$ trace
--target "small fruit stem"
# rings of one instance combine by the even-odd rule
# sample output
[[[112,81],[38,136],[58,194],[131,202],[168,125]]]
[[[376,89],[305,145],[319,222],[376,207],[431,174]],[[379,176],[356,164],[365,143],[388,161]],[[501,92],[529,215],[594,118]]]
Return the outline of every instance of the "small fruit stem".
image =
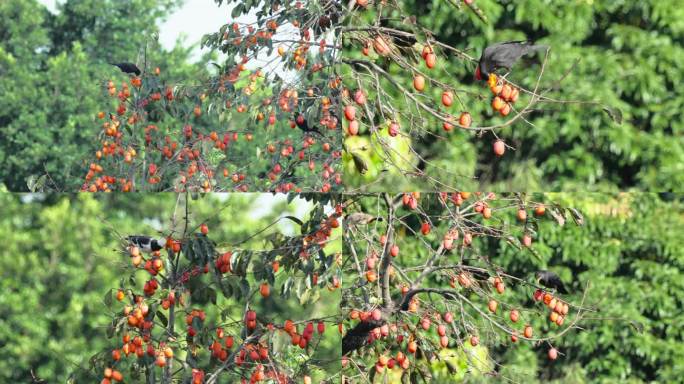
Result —
[[[387,239],[384,246],[380,268],[380,292],[383,299],[383,307],[388,308],[392,305],[392,301],[390,293],[390,275],[388,272],[391,262],[390,248],[393,242],[394,207],[390,198],[389,194],[385,193],[383,197],[388,207],[387,226]]]
[[[175,312],[175,301],[171,305],[169,309],[169,316],[167,328],[167,341],[174,334]],[[171,375],[173,364],[173,358],[169,358],[166,365],[164,368],[164,374],[163,383],[171,383]]]

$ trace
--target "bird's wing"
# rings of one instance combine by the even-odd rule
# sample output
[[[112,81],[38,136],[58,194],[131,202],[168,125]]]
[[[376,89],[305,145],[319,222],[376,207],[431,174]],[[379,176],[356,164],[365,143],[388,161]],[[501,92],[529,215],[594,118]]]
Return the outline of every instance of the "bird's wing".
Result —
[[[510,69],[513,64],[520,59],[519,58],[540,46],[534,46],[531,41],[526,41],[509,41],[493,45],[485,49],[485,55],[488,59],[488,61],[493,68],[503,68]]]

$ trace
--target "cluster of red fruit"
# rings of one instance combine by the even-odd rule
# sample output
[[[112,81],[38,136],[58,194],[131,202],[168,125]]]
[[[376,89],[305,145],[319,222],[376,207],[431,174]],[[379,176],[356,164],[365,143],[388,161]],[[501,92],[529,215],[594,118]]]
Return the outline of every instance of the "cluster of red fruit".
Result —
[[[220,271],[223,274],[232,272],[231,271],[231,262],[232,252],[229,251],[222,254],[216,258],[215,263],[216,270]]]
[[[305,349],[313,337],[314,333],[314,322],[308,322],[305,326],[303,332],[300,334],[295,323],[290,320],[286,320],[282,329],[290,336],[291,340],[291,344],[298,346],[303,349]],[[325,325],[323,321],[319,321],[316,326],[316,330],[321,336],[325,331]]]
[[[506,116],[511,112],[512,106],[517,100],[519,97],[519,89],[503,80],[499,80],[496,74],[490,74],[488,81],[488,84],[494,96],[491,103],[492,108],[502,116]],[[505,144],[501,139],[497,139],[493,145],[493,150],[496,156],[502,156],[505,152]]]
[[[185,319],[187,327],[187,333],[190,337],[194,337],[197,333],[197,331],[192,325],[195,318],[199,320],[200,324],[204,322],[206,318],[206,313],[202,310],[194,309],[188,314],[187,314]]]
[[[119,349],[114,349],[111,354],[112,359],[115,363],[121,360],[122,354],[126,357],[133,354],[139,359],[148,356],[153,357],[157,366],[162,367],[166,366],[167,359],[172,359],[174,355],[173,350],[164,343],[159,343],[157,349],[151,344],[149,334],[141,336],[136,336],[132,338],[126,333],[122,338],[123,346]],[[109,384],[111,380],[118,381],[123,381],[123,375],[118,371],[110,366],[104,369],[104,377],[100,384]]]
[[[342,215],[342,206],[337,206],[334,212],[327,217],[327,219],[323,220],[318,228],[315,232],[305,235],[302,240],[302,249],[300,252],[300,257],[304,259],[309,258],[311,252],[317,251],[316,247],[325,248],[327,245],[333,229],[340,227],[338,218]]]
[[[541,301],[550,309],[549,320],[559,326],[563,324],[565,318],[569,312],[569,305],[560,299],[555,297],[550,293],[537,289],[534,293],[533,297],[535,301]]]
[[[492,100],[492,107],[495,111],[499,112],[501,116],[506,116],[510,113],[512,106],[517,100],[519,96],[519,91],[516,87],[511,85],[504,80],[499,80],[496,74],[490,74],[488,82],[491,91],[495,95]]]
[[[234,339],[232,335],[225,335],[223,328],[220,327],[216,329],[217,340],[216,338],[210,345],[209,349],[211,352],[211,356],[221,361],[226,361],[228,357],[228,353],[234,344]],[[220,343],[223,342],[223,345]]]

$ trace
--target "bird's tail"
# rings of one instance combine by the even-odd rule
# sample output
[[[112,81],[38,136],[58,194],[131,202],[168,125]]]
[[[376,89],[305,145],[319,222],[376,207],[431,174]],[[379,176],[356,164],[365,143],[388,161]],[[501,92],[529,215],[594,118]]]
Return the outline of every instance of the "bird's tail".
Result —
[[[538,51],[546,51],[550,48],[549,47],[548,45],[538,45],[532,44],[531,42],[526,45],[526,53],[530,53]]]

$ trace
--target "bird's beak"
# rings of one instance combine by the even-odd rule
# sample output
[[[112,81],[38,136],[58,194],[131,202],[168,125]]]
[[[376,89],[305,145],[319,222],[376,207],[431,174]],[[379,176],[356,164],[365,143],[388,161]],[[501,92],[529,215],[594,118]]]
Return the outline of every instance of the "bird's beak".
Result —
[[[478,65],[475,72],[475,79],[479,81],[483,80],[482,79],[481,73],[479,65]]]

